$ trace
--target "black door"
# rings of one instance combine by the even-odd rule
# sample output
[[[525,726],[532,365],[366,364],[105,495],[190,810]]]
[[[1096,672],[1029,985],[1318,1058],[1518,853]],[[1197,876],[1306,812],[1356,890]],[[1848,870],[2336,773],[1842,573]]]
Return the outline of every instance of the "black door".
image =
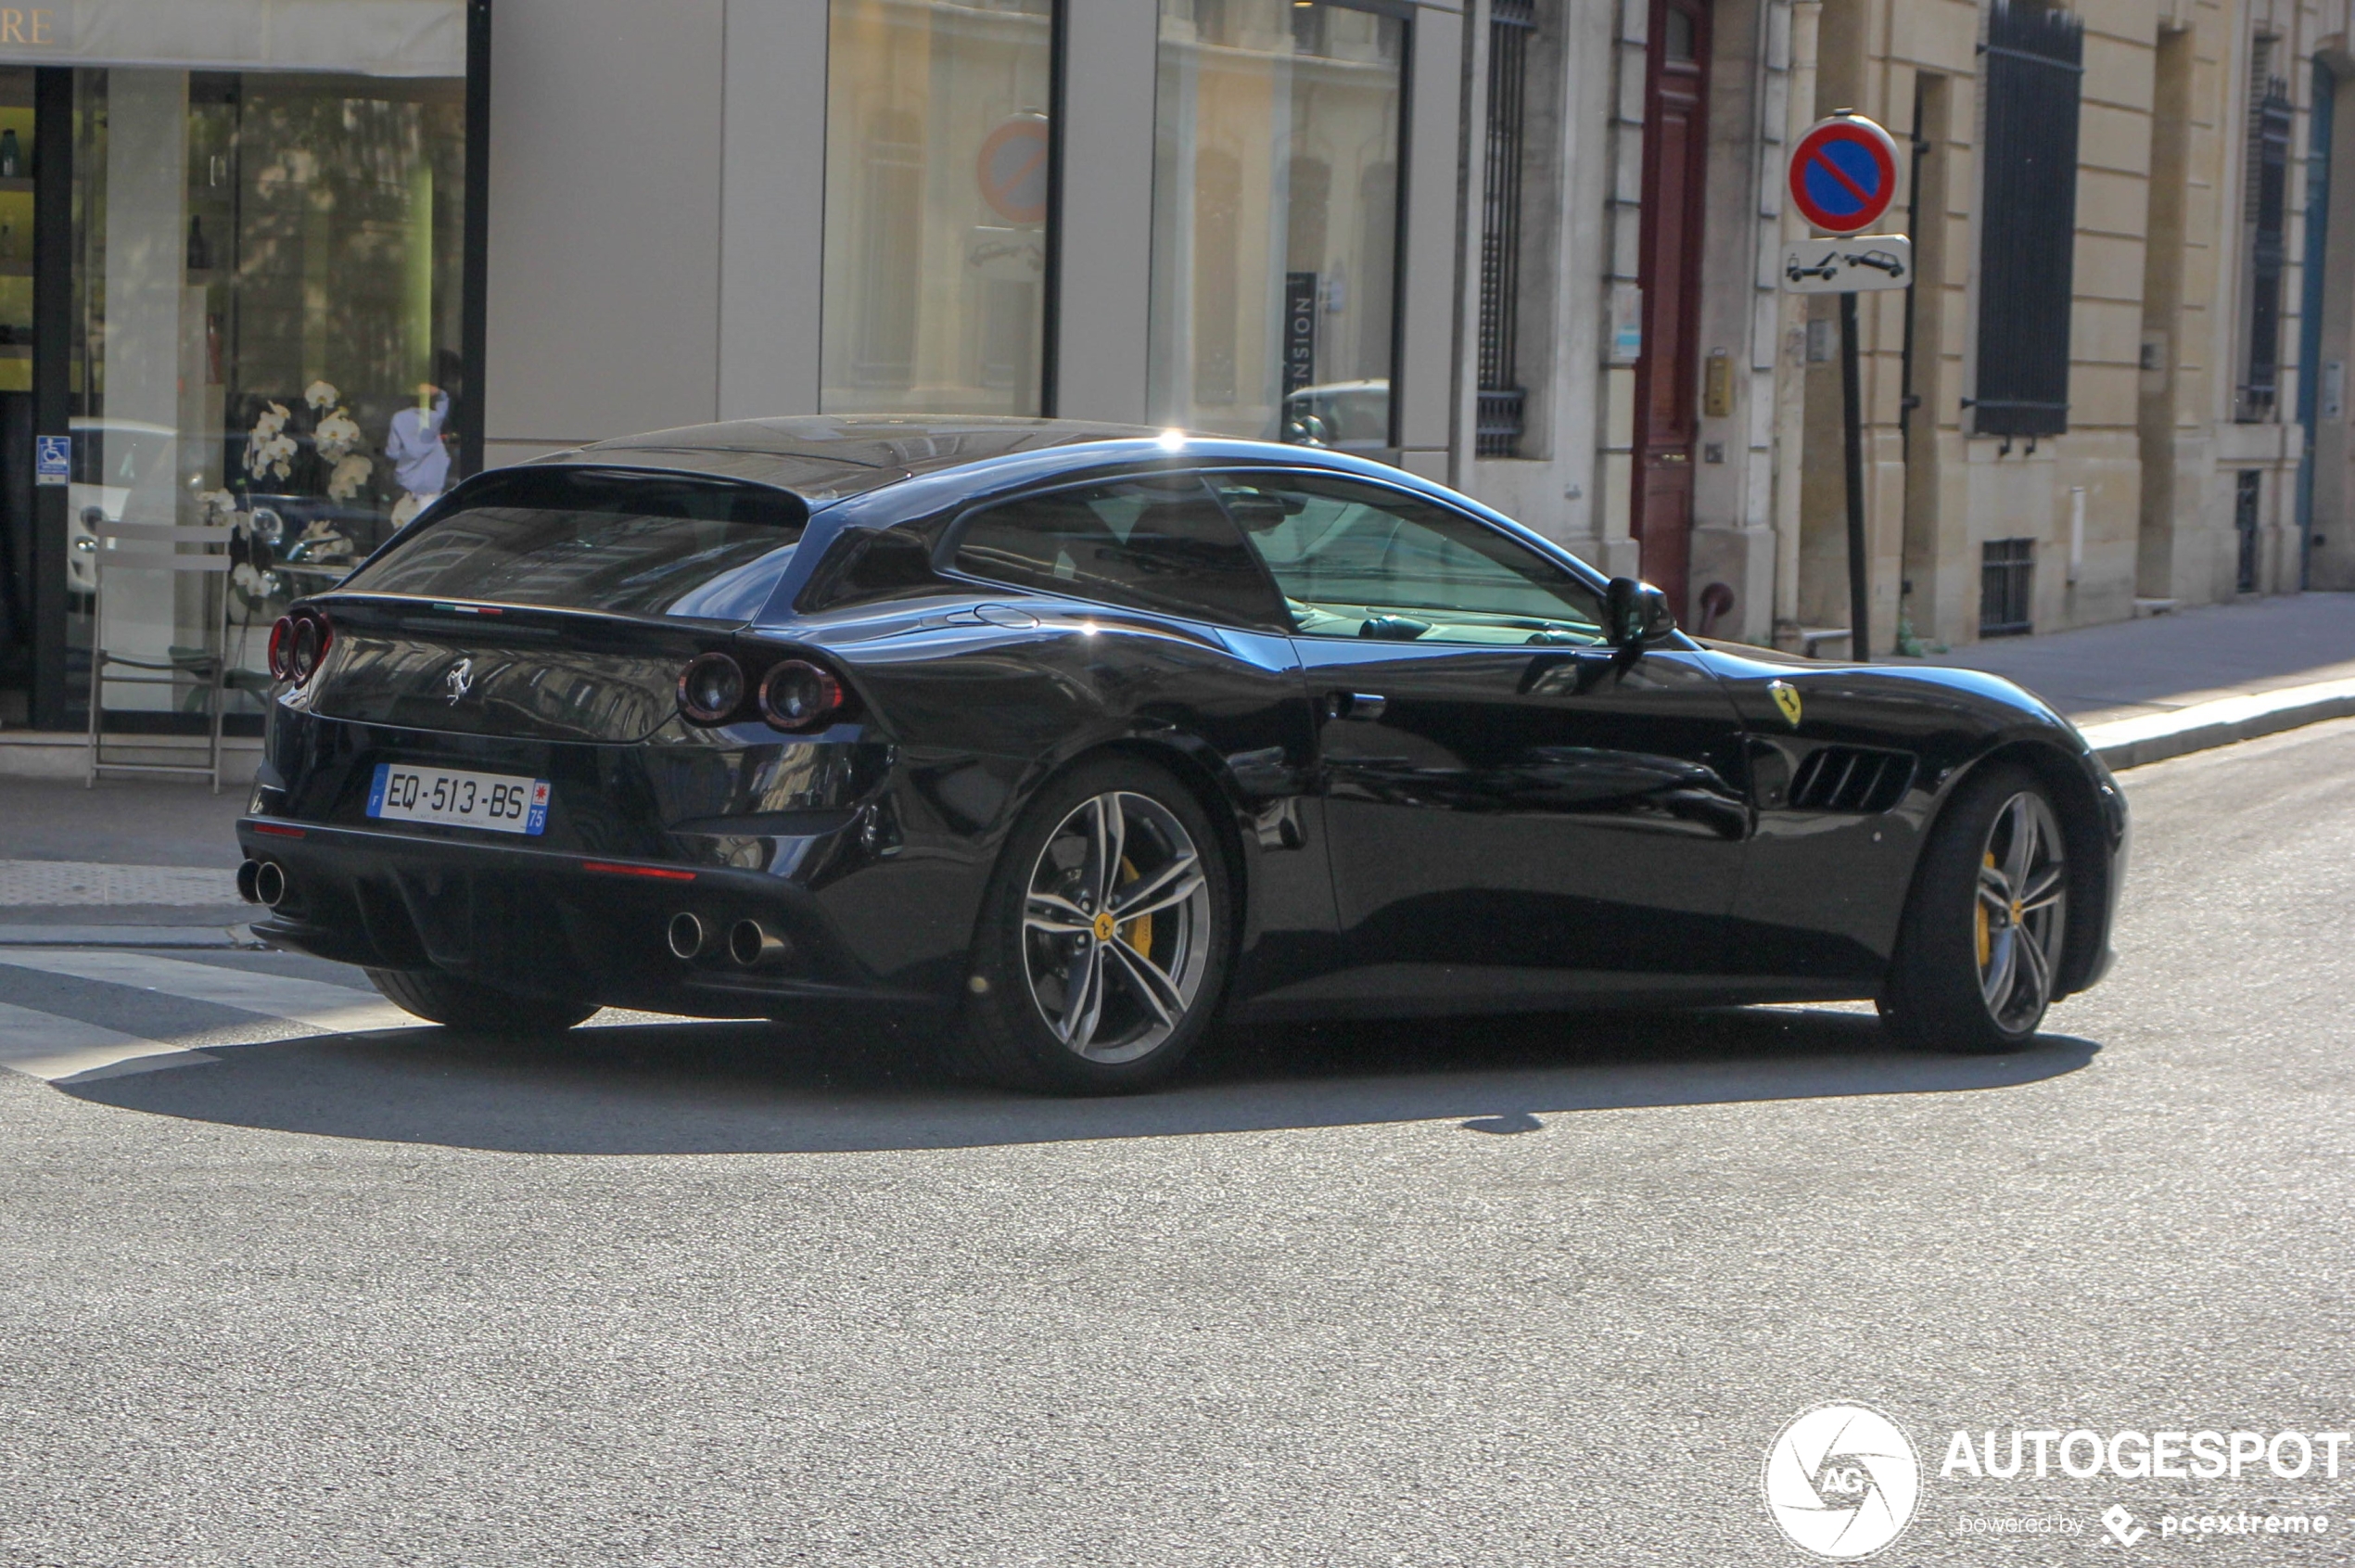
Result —
[[[1498,528],[1400,490],[1325,476],[1255,474],[1217,481],[1286,593],[1312,698],[1321,702],[1319,750],[1336,898],[1357,994],[1455,1005],[1605,990],[1682,995],[1708,988],[1725,969],[1725,933],[1751,818],[1739,788],[1740,728],[1734,708],[1699,655],[1665,648],[1623,656],[1602,644],[1600,596],[1581,579]]]

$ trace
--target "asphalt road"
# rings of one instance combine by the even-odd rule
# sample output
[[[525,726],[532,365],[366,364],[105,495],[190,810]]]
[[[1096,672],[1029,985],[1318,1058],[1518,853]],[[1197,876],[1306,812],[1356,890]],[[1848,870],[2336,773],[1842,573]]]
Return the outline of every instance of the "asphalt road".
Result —
[[[175,990],[1,963],[1,1002],[123,1034],[203,1049],[184,1066],[55,1083],[0,1070],[0,1564],[1273,1563],[1800,1563],[1761,1499],[1761,1465],[1783,1423],[1815,1403],[1853,1397],[1884,1410],[1920,1452],[1921,1501],[1884,1562],[2348,1562],[2355,1536],[2355,1451],[2339,1478],[1981,1481],[1939,1473],[1954,1429],[2346,1431],[2355,1424],[2355,722],[2313,729],[2130,773],[2137,835],[2118,972],[2018,1058],[1963,1061],[1892,1051],[1868,1016],[1828,1010],[1330,1029],[1226,1039],[1175,1092],[1114,1103],[1042,1103],[954,1088],[900,1067],[888,1032],[841,1019],[781,1037],[750,1026],[607,1022],[551,1049],[500,1048],[429,1031],[327,1036]],[[2323,1536],[2163,1538],[2159,1518],[2189,1509],[2324,1515]],[[175,955],[214,970],[349,984],[349,971],[273,955]],[[2077,1536],[1961,1535],[1966,1516],[2071,1522]],[[2150,1535],[2109,1545],[2097,1515],[2119,1504]]]

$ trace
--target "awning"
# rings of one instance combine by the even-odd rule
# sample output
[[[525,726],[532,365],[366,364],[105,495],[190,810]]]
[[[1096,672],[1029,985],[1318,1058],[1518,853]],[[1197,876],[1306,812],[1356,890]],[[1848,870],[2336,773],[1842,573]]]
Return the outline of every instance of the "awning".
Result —
[[[463,77],[465,70],[465,0],[61,0],[53,4],[0,4],[0,65],[140,66],[217,70],[330,71],[402,77]]]

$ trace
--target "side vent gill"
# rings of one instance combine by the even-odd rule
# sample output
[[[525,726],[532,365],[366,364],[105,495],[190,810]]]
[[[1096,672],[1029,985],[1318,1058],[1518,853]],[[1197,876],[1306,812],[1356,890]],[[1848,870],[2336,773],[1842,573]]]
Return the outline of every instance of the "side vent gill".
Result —
[[[1828,745],[1807,756],[1791,782],[1787,803],[1789,809],[1868,814],[1883,812],[1894,807],[1904,795],[1914,773],[1915,759],[1906,753]]]

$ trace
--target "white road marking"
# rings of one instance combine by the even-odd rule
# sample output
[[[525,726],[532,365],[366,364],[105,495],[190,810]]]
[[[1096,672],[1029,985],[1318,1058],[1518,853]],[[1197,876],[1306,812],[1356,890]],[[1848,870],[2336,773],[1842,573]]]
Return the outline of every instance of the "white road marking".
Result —
[[[121,950],[9,949],[0,952],[0,965],[31,968],[70,976],[132,987],[286,1020],[326,1033],[434,1026],[369,992],[306,979]]]
[[[127,1035],[76,1020],[0,1002],[0,1066],[48,1082],[109,1077],[196,1064],[218,1060],[208,1052],[180,1048],[165,1042]]]
[[[365,990],[292,976],[209,964],[133,951],[62,949],[0,949],[0,975],[14,967],[130,987],[184,1000],[205,1002],[299,1026],[307,1035],[438,1027]],[[48,1082],[81,1081],[219,1061],[212,1052],[124,1034],[67,1017],[0,1001],[0,1065]],[[606,1009],[592,1017],[586,1026],[700,1021]]]

